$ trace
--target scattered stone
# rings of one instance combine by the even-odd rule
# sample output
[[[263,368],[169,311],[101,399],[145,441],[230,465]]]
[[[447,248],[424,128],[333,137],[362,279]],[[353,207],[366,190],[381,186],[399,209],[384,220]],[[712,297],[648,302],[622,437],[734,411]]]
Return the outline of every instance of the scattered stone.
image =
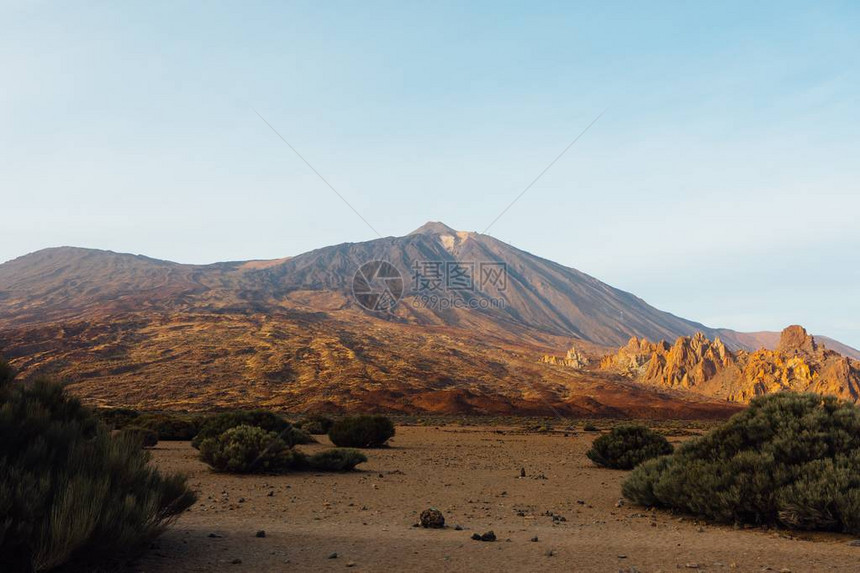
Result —
[[[338,557],[338,553],[336,552],[332,552],[332,553],[328,555],[328,559],[337,559]]]
[[[553,557],[555,554],[554,550],[550,549],[546,551],[545,554],[548,557]]]
[[[274,495],[274,490],[272,490],[268,492],[267,496],[269,497],[273,497]]]
[[[245,498],[244,497],[240,497],[238,500],[238,503],[243,503],[245,502]]]
[[[685,566],[686,568],[691,569],[699,569],[700,567],[701,566],[697,563],[686,563]]]
[[[472,539],[477,541],[488,542],[492,542],[496,541],[496,534],[492,531],[488,531],[487,533],[481,534],[476,533],[472,535]]]
[[[850,546],[860,547],[860,539],[856,539],[858,540],[853,540],[848,542],[847,544]]]
[[[626,559],[627,557],[627,555],[625,554],[621,554],[617,555],[617,558],[622,559]]]
[[[220,538],[224,537],[214,532],[207,535],[210,538]]]
[[[455,525],[454,530],[457,531],[462,531],[463,529],[464,528],[460,525]]]
[[[420,515],[420,525],[425,528],[443,528],[445,525],[445,519],[441,511],[434,508],[430,508],[423,511]]]
[[[232,559],[231,564],[237,565],[235,564],[241,564],[242,562],[243,561],[239,558]]]
[[[537,536],[535,536],[530,539],[531,542],[537,542],[539,541],[539,537]]]
[[[625,505],[625,501],[623,499],[619,499],[616,503],[615,506],[616,508],[620,508],[624,506]]]
[[[522,478],[526,477],[526,472],[523,466],[520,471],[520,477]]]
[[[356,566],[356,563],[352,561],[346,563],[346,567],[351,568]]]
[[[266,537],[266,533],[265,530],[258,530],[255,535],[255,537],[260,538],[264,538]]]

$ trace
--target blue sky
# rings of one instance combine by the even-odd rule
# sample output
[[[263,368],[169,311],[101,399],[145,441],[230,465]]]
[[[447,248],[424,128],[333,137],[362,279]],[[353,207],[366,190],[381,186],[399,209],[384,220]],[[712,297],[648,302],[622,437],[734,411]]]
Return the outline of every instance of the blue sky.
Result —
[[[254,114],[256,108],[384,235],[403,235],[428,220],[441,220],[460,230],[482,230],[602,110],[603,118],[491,229],[491,234],[528,251],[582,270],[673,313],[717,326],[748,330],[777,329],[796,322],[860,348],[860,160],[860,6],[852,2],[471,3],[335,2],[210,3],[0,2],[0,206],[0,261],[56,244],[96,247],[186,262],[283,257],[337,242],[371,240],[375,235]]]

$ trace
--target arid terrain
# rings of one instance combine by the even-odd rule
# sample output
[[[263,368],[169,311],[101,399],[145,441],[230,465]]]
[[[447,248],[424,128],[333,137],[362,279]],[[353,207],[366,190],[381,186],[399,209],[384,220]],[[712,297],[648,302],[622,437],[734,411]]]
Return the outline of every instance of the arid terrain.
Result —
[[[616,369],[573,369],[540,361],[542,356],[563,353],[571,343],[598,362],[634,337],[655,341],[694,336],[697,332],[722,341],[729,352],[750,352],[777,345],[780,336],[713,328],[667,313],[579,271],[548,261],[483,234],[456,231],[440,223],[428,223],[409,235],[332,246],[277,260],[185,265],[134,255],[66,247],[39,251],[0,265],[0,350],[25,379],[48,375],[69,382],[69,390],[93,405],[183,410],[262,406],[289,411],[511,414],[670,418],[721,417],[736,410],[733,393],[700,391],[701,385],[654,384]],[[352,293],[353,278],[360,263],[382,259],[399,268],[405,293],[391,312],[372,312],[362,307]],[[422,287],[440,288],[432,273],[447,265],[464,270],[472,289],[439,292],[468,308],[422,306]],[[850,356],[857,352],[826,338],[818,339]],[[505,273],[485,277],[481,264]]]
[[[390,448],[366,450],[369,459],[360,472],[344,474],[301,473],[282,476],[243,476],[215,474],[195,458],[196,452],[185,442],[161,442],[153,451],[155,463],[163,469],[187,472],[191,486],[200,493],[199,500],[131,569],[142,572],[239,571],[335,571],[349,568],[366,571],[638,571],[642,573],[683,570],[760,572],[856,571],[860,550],[848,536],[708,525],[685,517],[620,503],[620,484],[628,472],[598,469],[584,456],[597,432],[583,432],[581,423],[566,431],[560,421],[550,433],[525,432],[522,427],[442,426],[399,426]],[[448,527],[438,530],[413,527],[421,510],[434,506],[444,513]],[[676,444],[695,431],[675,424],[664,427]],[[473,541],[471,535],[493,530],[496,542]]]

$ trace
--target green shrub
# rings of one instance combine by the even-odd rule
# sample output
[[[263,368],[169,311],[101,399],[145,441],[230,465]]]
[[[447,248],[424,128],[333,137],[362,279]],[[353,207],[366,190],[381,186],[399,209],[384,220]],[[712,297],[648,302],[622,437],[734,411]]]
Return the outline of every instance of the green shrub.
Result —
[[[137,418],[141,415],[136,410],[118,407],[116,408],[101,408],[96,410],[95,413],[100,420],[111,430],[120,430],[130,425],[135,425]]]
[[[598,431],[598,428],[592,423],[586,423],[583,428],[584,431],[589,432],[594,432]]]
[[[307,458],[307,464],[310,469],[321,471],[336,471],[340,472],[353,470],[359,464],[367,461],[367,457],[361,452],[351,449],[331,449],[313,455]]]
[[[191,440],[199,433],[201,422],[199,416],[194,416],[169,413],[143,413],[134,421],[134,425],[152,430],[158,434],[158,438],[163,441],[186,441]]]
[[[242,425],[257,427],[269,432],[274,432],[280,434],[291,427],[291,424],[275,413],[264,410],[251,410],[249,411],[235,411],[216,414],[207,417],[202,423],[199,431],[192,441],[192,446],[198,448],[205,439],[219,437],[228,429]]]
[[[819,395],[781,393],[754,399],[748,408],[706,435],[683,444],[673,455],[647,462],[636,468],[623,484],[622,491],[627,498],[643,505],[670,508],[721,522],[780,525],[801,529],[841,531],[860,534],[860,408],[850,403]]]
[[[362,415],[345,417],[335,422],[329,431],[329,438],[336,446],[364,448],[381,447],[395,434],[395,429],[391,420],[385,416],[375,415]]]
[[[0,386],[12,381],[15,376],[15,371],[9,363],[4,360],[5,359],[0,358]]]
[[[150,448],[156,446],[159,440],[159,436],[157,432],[147,428],[136,426],[128,426],[119,431],[120,433],[128,436],[132,440],[138,443],[142,448]]]
[[[45,571],[73,559],[79,563],[123,558],[146,544],[163,531],[167,524],[196,500],[182,476],[161,474],[148,464],[149,456],[129,435],[120,433],[115,436],[76,400],[67,396],[60,385],[42,381],[31,384],[5,385],[0,389],[0,524],[0,571]]]
[[[665,437],[643,426],[629,425],[621,425],[614,428],[609,433],[595,439],[587,455],[596,464],[608,468],[629,470],[644,461],[655,457],[671,453],[673,449]]]
[[[274,432],[267,431],[257,426],[241,425],[227,429],[220,436],[203,440],[200,445],[200,459],[216,470],[233,473],[275,473],[284,472],[303,464],[303,455],[298,452],[291,451],[285,442]]]
[[[285,442],[291,448],[297,445],[317,443],[317,440],[306,431],[296,427],[291,427],[279,434],[279,435]]]
[[[324,435],[328,433],[335,421],[328,417],[319,414],[315,414],[307,417],[295,424],[295,426],[300,428],[313,435]]]

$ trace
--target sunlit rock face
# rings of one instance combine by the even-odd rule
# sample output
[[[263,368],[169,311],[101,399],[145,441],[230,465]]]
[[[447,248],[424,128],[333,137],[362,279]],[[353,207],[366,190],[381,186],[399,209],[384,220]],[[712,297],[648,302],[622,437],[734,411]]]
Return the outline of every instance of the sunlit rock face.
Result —
[[[599,369],[624,375],[640,382],[669,388],[688,389],[710,396],[737,402],[747,402],[755,396],[781,391],[812,392],[834,395],[855,401],[860,397],[860,362],[845,357],[818,344],[801,326],[794,325],[785,329],[775,350],[762,349],[752,352],[741,351],[731,352],[718,337],[712,342],[700,332],[691,337],[680,337],[671,345],[663,341],[653,343],[643,339],[633,338],[615,353],[604,357],[600,362]]]

